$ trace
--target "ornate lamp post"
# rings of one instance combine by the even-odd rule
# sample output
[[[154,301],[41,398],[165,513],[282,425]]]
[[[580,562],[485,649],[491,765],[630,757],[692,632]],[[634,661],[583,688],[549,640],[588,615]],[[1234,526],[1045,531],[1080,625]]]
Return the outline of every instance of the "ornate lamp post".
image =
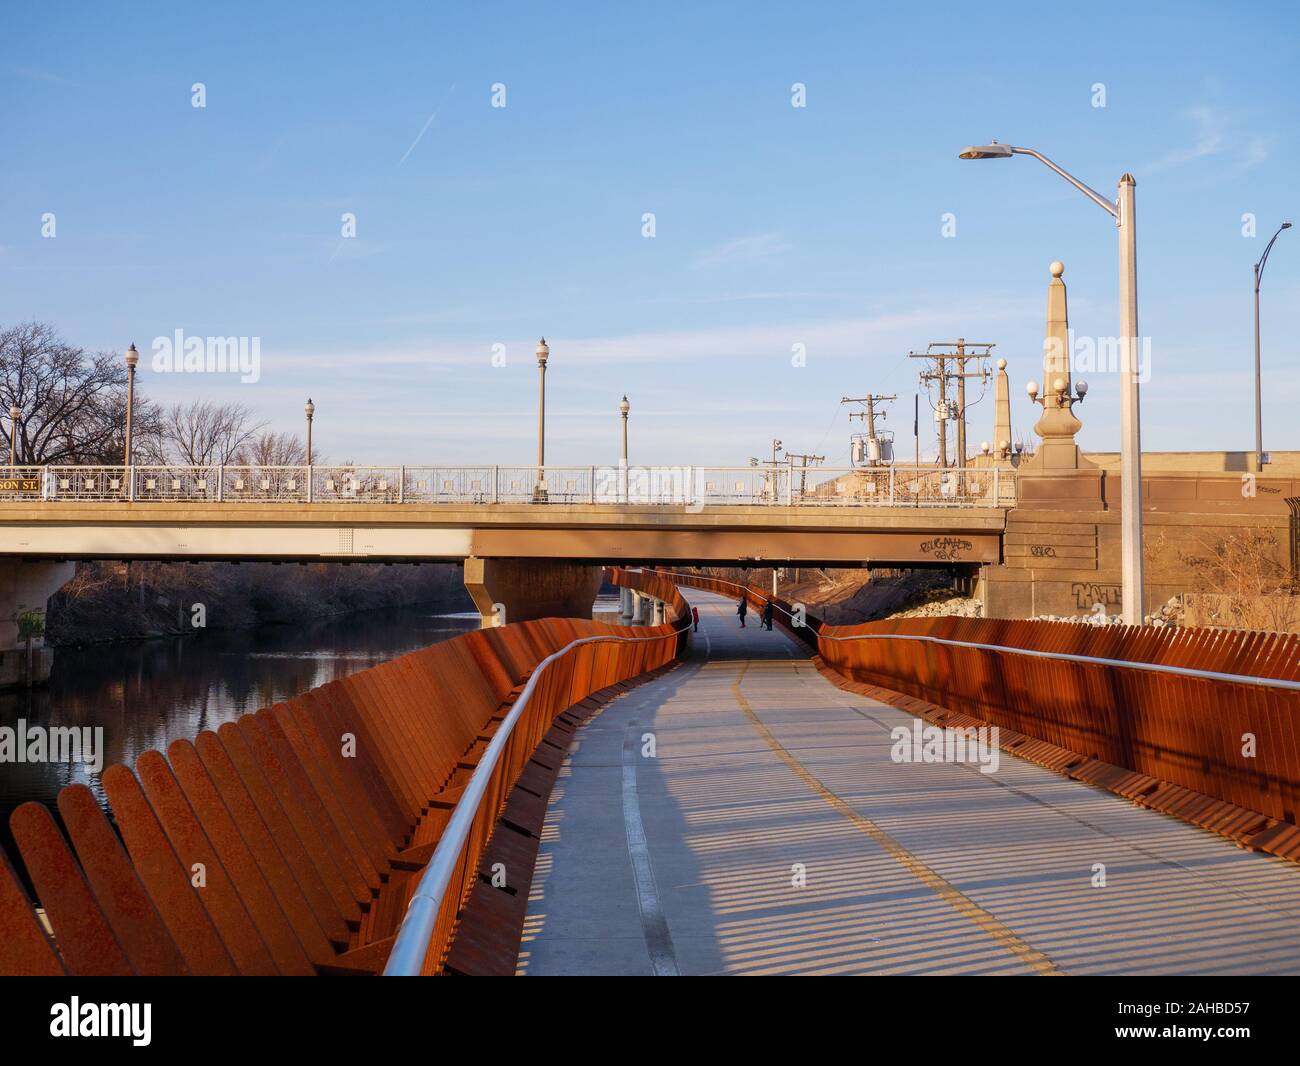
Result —
[[[124,468],[130,468],[132,460],[132,433],[134,380],[137,366],[139,361],[139,354],[133,342],[129,347],[125,355],[128,378],[128,386],[126,406],[125,427]]]
[[[624,395],[619,406],[621,416],[622,434],[622,453],[621,460],[624,503],[630,502],[630,474],[628,448],[628,419],[630,408],[630,404],[626,395]]]
[[[17,405],[13,405],[10,409],[11,424],[10,433],[9,466],[14,468],[16,460],[16,439],[18,431],[18,426],[21,416],[21,411]]]
[[[306,465],[312,466],[312,429],[315,406],[310,396],[304,406],[304,410],[306,417],[306,444],[305,448],[306,458]]]
[[[534,502],[546,502],[547,492],[545,478],[544,432],[545,420],[545,376],[549,353],[549,348],[543,336],[539,341],[535,351],[539,372],[539,406],[537,476],[534,492]]]

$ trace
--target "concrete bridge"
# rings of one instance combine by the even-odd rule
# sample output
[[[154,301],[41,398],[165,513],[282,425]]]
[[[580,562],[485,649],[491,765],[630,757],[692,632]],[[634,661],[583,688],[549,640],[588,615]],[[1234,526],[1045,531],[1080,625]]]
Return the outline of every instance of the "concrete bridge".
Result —
[[[0,647],[19,610],[43,610],[48,599],[71,575],[75,559],[334,561],[401,563],[466,561],[466,582],[487,622],[588,614],[601,565],[617,564],[868,566],[962,564],[970,568],[999,563],[1006,511],[1015,501],[1015,473],[996,469],[963,471],[899,467],[818,471],[814,480],[792,471],[708,466],[686,467],[217,467],[63,467],[16,469],[0,479]]]
[[[964,574],[990,617],[1081,614],[1120,608],[1120,496],[1116,472],[1080,461],[1074,448],[1076,466],[1066,469],[1033,461],[1014,469],[989,462],[963,469],[902,466],[808,471],[746,467],[530,467],[520,466],[15,468],[0,478],[0,648],[14,647],[17,613],[40,609],[71,575],[75,559],[228,560],[383,562],[466,562],[466,582],[486,622],[586,614],[601,565],[676,565],[876,567],[945,566]],[[1188,560],[1214,556],[1222,543],[1248,529],[1263,533],[1281,567],[1300,568],[1300,476],[1221,472],[1156,472],[1144,478],[1143,494],[1149,558],[1144,612],[1187,589],[1194,576]]]

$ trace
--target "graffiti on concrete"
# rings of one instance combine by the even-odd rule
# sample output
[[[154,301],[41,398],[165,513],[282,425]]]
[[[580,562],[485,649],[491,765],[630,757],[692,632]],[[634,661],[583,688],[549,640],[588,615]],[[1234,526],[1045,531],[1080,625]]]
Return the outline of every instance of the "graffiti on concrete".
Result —
[[[1081,610],[1089,610],[1098,604],[1110,606],[1119,606],[1121,602],[1121,586],[1117,584],[1104,584],[1084,582],[1074,582],[1072,586],[1072,593],[1075,597],[1077,607]]]
[[[969,552],[974,548],[971,541],[956,537],[939,537],[922,543],[919,548],[923,553],[931,555],[938,561],[955,561],[959,559],[962,552]]]

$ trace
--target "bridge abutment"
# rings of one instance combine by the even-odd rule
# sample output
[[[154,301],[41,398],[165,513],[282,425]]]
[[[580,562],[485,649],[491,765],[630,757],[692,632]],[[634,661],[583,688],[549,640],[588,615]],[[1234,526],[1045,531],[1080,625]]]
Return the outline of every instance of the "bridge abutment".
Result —
[[[480,613],[483,628],[546,617],[591,618],[593,604],[601,582],[602,568],[553,559],[493,558],[469,557],[464,560],[464,583]]]
[[[38,683],[48,679],[53,652],[45,648],[43,636],[32,638],[32,653],[30,667],[27,661],[26,639],[20,636],[19,618],[26,614],[45,615],[49,599],[75,574],[75,563],[64,561],[35,561],[12,557],[0,559],[0,688],[27,682],[29,671],[32,681]]]

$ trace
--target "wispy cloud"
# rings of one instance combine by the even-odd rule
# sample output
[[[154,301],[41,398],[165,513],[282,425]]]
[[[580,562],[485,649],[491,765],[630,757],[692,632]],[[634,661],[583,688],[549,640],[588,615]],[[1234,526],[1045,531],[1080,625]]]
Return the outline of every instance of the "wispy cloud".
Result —
[[[428,118],[413,141],[399,161],[398,166],[402,165],[414,150],[435,119],[442,108],[455,90],[456,86],[454,82]]]
[[[75,86],[77,83],[61,76],[45,70],[37,68],[12,64],[0,64],[0,72],[9,75],[26,80],[61,86]]]
[[[1228,111],[1213,105],[1201,104],[1186,110],[1179,116],[1192,127],[1194,138],[1190,145],[1172,150],[1147,166],[1147,171],[1156,171],[1178,166],[1214,156],[1231,155],[1240,167],[1245,168],[1264,162],[1270,155],[1273,138],[1256,134],[1249,134],[1241,130],[1238,123]]]
[[[784,241],[779,233],[765,233],[731,240],[699,253],[694,262],[695,268],[709,268],[730,263],[747,263],[765,260],[790,249],[790,245]]]

